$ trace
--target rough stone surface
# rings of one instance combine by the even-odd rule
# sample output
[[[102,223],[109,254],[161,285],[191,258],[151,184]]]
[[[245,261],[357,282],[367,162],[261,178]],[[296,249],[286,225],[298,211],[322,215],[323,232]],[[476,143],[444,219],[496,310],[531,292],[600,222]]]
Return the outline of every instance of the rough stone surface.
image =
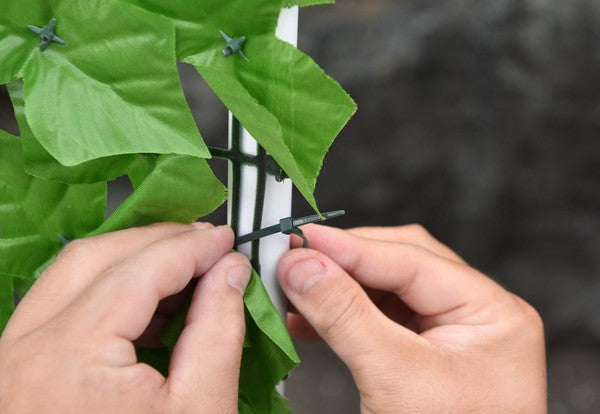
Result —
[[[359,105],[359,113],[344,131],[326,159],[316,197],[323,209],[346,208],[348,215],[337,222],[345,226],[370,224],[387,225],[420,222],[474,265],[536,306],[545,320],[549,361],[549,400],[551,413],[600,413],[600,187],[600,3],[596,0],[402,0],[338,1],[337,6],[308,9],[302,12],[300,46],[348,89]],[[303,397],[295,406],[298,413],[322,412],[357,413],[356,399],[345,394],[333,403],[315,387],[331,373],[326,367],[319,378],[313,370],[324,366],[322,353],[312,346],[299,345],[310,372],[300,371],[290,379],[290,398]],[[338,411],[318,409],[335,405]]]

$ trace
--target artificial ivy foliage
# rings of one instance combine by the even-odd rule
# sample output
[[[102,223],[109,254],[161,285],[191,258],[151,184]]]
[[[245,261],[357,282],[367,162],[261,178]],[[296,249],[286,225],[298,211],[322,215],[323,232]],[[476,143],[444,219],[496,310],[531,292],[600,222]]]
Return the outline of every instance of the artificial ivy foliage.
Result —
[[[242,0],[198,0],[191,9],[189,0],[122,0],[135,4],[170,20],[175,25],[177,34],[177,59],[194,65],[207,83],[233,114],[279,164],[313,208],[317,209],[313,193],[324,156],[334,139],[355,111],[355,104],[342,88],[321,70],[315,62],[296,48],[276,38],[274,34],[281,6],[293,4],[316,4],[322,1]],[[249,63],[239,59],[224,59],[221,52],[223,45],[219,29],[235,37],[243,35],[247,37],[243,52],[250,58]]]
[[[92,159],[123,154],[146,153],[180,154],[208,158],[209,154],[196,127],[179,82],[175,54],[175,33],[173,25],[164,18],[125,3],[101,0],[71,1],[11,0],[0,3],[0,49],[7,58],[0,65],[0,83],[6,83],[19,78],[23,78],[27,120],[35,136],[55,159],[65,166],[73,166]],[[44,25],[53,17],[57,19],[57,30],[67,42],[67,46],[51,45],[43,54],[38,51],[38,38],[27,29],[27,24]]]
[[[204,159],[210,156],[183,95],[176,67],[178,61],[192,64],[230,111],[273,157],[316,211],[313,193],[325,153],[357,107],[343,89],[300,50],[274,37],[281,7],[334,3],[328,0],[5,0],[0,2],[0,84],[7,84],[21,135],[17,137],[0,130],[0,333],[13,310],[13,292],[22,295],[69,240],[159,221],[191,222],[211,212],[226,200],[226,189],[215,177]],[[254,274],[245,295],[247,333],[240,380],[240,413],[289,413],[285,401],[273,388],[299,362],[294,347],[258,276]],[[135,190],[111,216],[105,219],[107,181],[127,175]],[[29,24],[42,27],[55,17],[57,33],[67,45],[50,44],[43,53],[39,48],[39,38],[27,28]],[[220,29],[234,37],[247,36],[244,51],[250,62],[236,56],[224,57]],[[168,348],[143,353],[158,369],[168,357]],[[166,346],[176,340],[180,328],[173,324],[163,337]]]

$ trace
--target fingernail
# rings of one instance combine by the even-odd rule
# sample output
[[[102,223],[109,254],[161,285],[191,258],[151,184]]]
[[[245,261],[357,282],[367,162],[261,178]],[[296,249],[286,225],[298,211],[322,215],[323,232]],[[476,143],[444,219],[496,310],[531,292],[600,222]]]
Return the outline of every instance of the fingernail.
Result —
[[[226,281],[228,285],[240,291],[243,296],[249,281],[251,273],[251,269],[247,266],[242,265],[231,268],[227,271]]]
[[[326,269],[320,261],[316,259],[307,259],[299,262],[292,266],[288,273],[287,282],[288,287],[297,294],[302,294],[306,292],[319,281],[326,272]]]
[[[209,229],[213,227],[214,227],[211,223],[205,222],[195,222],[191,224],[193,225],[192,226],[198,229]]]
[[[214,226],[210,229],[215,232],[231,231],[231,229],[229,226],[225,225],[221,225],[214,227]]]

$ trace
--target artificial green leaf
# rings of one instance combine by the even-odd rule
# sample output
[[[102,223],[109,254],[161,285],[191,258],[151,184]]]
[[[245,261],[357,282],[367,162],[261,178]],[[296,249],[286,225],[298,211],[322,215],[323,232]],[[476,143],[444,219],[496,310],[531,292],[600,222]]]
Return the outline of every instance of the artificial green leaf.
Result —
[[[271,403],[270,414],[292,414],[292,411],[288,405],[287,399],[278,393],[276,389],[274,389],[271,395]],[[252,409],[248,403],[242,399],[239,400],[238,414],[256,414],[256,411]]]
[[[132,171],[142,170],[149,172],[154,165],[150,158],[140,154],[132,154],[99,158],[71,167],[67,167],[61,164],[40,144],[31,131],[25,115],[25,104],[23,94],[23,83],[20,79],[8,84],[8,90],[13,106],[15,115],[20,131],[24,161],[24,167],[27,174],[40,178],[67,183],[92,183],[113,180]]]
[[[247,311],[246,330],[250,345],[244,348],[242,358],[242,366],[240,376],[240,400],[251,408],[253,413],[272,413],[281,411],[273,411],[272,394],[275,387],[300,361],[283,322],[274,307],[258,275],[254,271],[244,297]]]
[[[270,342],[277,346],[277,352],[281,352],[283,362],[274,368],[275,376],[280,376],[279,380],[283,379],[290,369],[290,365],[295,366],[299,361],[299,359],[292,341],[282,320],[271,301],[267,292],[258,274],[254,270],[252,276],[245,293],[244,300],[249,313],[259,330],[267,336]]]
[[[130,3],[135,4],[149,11],[168,18],[175,24],[177,31],[177,56],[181,60],[188,56],[215,49],[222,50],[225,44],[219,33],[219,29],[233,37],[244,36],[251,40],[257,35],[268,34],[274,35],[282,5],[282,0],[210,0],[195,1],[192,8],[189,0],[172,0],[168,1],[160,0],[121,0]]]
[[[191,222],[209,213],[222,204],[226,197],[226,190],[220,181],[216,178],[205,160],[198,158],[176,155],[153,156],[155,164],[152,170],[146,175],[130,173],[130,178],[135,190],[100,227],[89,235],[94,235],[135,226],[140,226],[161,221]]]
[[[172,20],[177,28],[177,58],[194,65],[209,85],[242,124],[281,166],[313,208],[318,209],[313,194],[324,156],[332,142],[356,109],[354,102],[335,81],[325,74],[314,61],[291,45],[276,38],[275,29],[282,5],[292,3],[279,0],[231,0],[224,2],[204,1],[197,4],[193,12],[189,11],[189,4],[183,0],[171,2],[166,6],[159,0],[127,0]],[[236,55],[225,57],[222,52],[225,43],[219,34],[220,29],[232,37],[247,36],[242,49],[249,59],[248,63]]]
[[[46,20],[44,24],[48,21],[51,14],[49,2],[43,1],[29,0],[9,1],[3,0],[0,4],[0,84],[5,84],[14,79],[21,77],[21,71],[30,57],[38,47],[39,43],[39,38],[28,29],[27,25]]]
[[[13,279],[12,277],[0,274],[0,334],[2,333],[14,309]]]
[[[237,79],[218,69],[208,66],[196,65],[197,69],[206,82],[211,86],[220,99],[257,140],[260,144],[265,147],[295,184],[316,210],[316,204],[310,187],[303,176],[290,150],[283,139],[282,128],[277,118],[251,96],[247,90]]]
[[[3,259],[0,263],[0,277],[8,276],[25,279],[31,279],[35,270],[62,247],[61,237],[70,240],[81,237],[96,228],[103,220],[106,196],[106,183],[94,184],[68,185],[27,176],[24,171],[20,139],[0,130],[0,243]]]
[[[225,60],[219,51],[208,52],[186,58],[187,62],[193,64],[209,85],[244,126],[281,166],[313,208],[317,209],[313,193],[325,154],[338,133],[355,111],[355,104],[342,88],[319,68],[314,61],[291,45],[270,36],[260,36],[248,44],[245,50],[251,62],[245,62],[235,58]]]
[[[176,67],[175,44],[175,27],[169,20],[116,0],[92,0],[83,2],[53,0],[48,8],[46,2],[31,0],[1,2],[0,11],[8,37],[24,38],[27,34],[35,40],[37,35],[27,30],[27,23],[43,27],[52,16],[56,18],[56,33],[66,40],[66,46],[53,44],[43,52],[38,51],[37,42],[27,42],[25,50],[18,50],[14,54],[27,54],[26,58],[15,59],[13,66],[23,63],[15,75],[16,69],[6,70],[14,76],[23,76],[25,87],[26,117],[32,132],[45,149],[63,165],[71,166],[95,159],[123,154],[146,153],[181,154],[208,158],[209,154],[196,127],[182,92]],[[38,10],[37,14],[24,9]]]
[[[288,405],[286,398],[280,394],[275,390],[272,394],[271,407],[272,405],[272,413],[281,414],[292,414],[292,411]]]
[[[32,279],[34,270],[56,251],[60,249],[61,245],[58,233],[52,241],[40,234],[33,223],[27,217],[21,204],[15,199],[12,189],[0,181],[0,249],[2,253],[2,261],[0,261],[0,278],[11,278],[15,277]]]

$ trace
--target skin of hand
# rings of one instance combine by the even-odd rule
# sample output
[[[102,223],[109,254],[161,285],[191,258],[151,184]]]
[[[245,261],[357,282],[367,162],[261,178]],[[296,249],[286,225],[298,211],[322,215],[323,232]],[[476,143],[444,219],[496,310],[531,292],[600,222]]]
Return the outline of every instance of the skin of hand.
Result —
[[[242,254],[230,253],[235,238],[230,228],[200,223],[190,224],[161,223],[75,241],[66,246],[52,265],[41,276],[17,307],[0,340],[0,413],[237,413],[239,371],[245,331],[243,293],[250,276],[250,264]],[[170,362],[168,379],[149,366],[137,361],[134,345],[136,338],[151,344],[156,338],[156,332],[176,302],[185,302],[185,295],[192,296],[184,330],[177,343]],[[190,281],[200,276],[196,286]]]
[[[293,308],[288,315],[289,328],[294,336],[307,339],[321,336],[343,361],[352,373],[360,394],[362,413],[541,413],[547,412],[545,347],[542,321],[537,312],[528,304],[465,263],[459,256],[417,225],[387,228],[359,228],[347,231],[316,225],[302,227],[312,249],[295,249],[287,253],[278,264],[278,279]],[[292,244],[300,247],[300,239],[294,239]]]

